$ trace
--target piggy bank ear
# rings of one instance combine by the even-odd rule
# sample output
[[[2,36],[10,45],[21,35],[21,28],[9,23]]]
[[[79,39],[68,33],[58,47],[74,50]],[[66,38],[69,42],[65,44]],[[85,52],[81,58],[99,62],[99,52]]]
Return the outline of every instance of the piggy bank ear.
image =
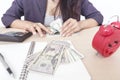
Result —
[[[100,25],[100,30],[99,30],[101,34],[101,35],[106,37],[111,35],[114,31],[113,27],[111,26],[113,25],[108,25],[106,26],[102,25],[101,27]]]
[[[120,29],[120,22],[118,21],[116,22],[112,22],[111,25],[116,28],[119,29]]]

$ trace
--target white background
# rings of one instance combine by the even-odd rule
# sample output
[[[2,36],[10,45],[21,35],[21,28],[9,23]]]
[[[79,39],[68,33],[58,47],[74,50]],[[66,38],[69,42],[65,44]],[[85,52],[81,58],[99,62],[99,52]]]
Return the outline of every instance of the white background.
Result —
[[[103,24],[107,23],[109,18],[114,15],[119,15],[120,17],[120,5],[119,0],[90,0],[97,9],[102,13],[104,17],[104,20]],[[13,0],[0,0],[0,19],[2,16],[4,12],[5,14],[5,12],[10,6]],[[3,26],[2,22],[0,20],[0,26]]]

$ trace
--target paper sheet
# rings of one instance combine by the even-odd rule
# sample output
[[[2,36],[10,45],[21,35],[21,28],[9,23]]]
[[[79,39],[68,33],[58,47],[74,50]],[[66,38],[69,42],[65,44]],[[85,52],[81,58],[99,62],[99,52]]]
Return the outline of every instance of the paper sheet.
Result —
[[[30,48],[30,43],[17,43],[15,44],[10,44],[0,45],[0,51],[4,56],[9,65],[15,74],[16,78],[15,79],[11,77],[8,73],[4,68],[1,62],[0,63],[0,79],[3,80],[18,80],[23,66],[26,56],[28,52],[29,46]],[[59,66],[54,75],[45,75],[38,72],[30,71],[29,75],[28,73],[28,79],[26,80],[91,80],[91,78],[87,70],[81,60],[78,61],[73,63],[67,64],[63,64]],[[45,42],[37,42],[35,46],[35,50],[34,53],[39,51],[43,49],[47,43]]]

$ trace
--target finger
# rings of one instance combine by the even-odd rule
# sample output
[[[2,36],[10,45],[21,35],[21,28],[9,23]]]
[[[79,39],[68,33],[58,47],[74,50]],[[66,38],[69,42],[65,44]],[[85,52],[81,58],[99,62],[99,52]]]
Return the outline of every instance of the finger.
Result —
[[[37,33],[36,32],[34,28],[34,26],[30,26],[27,30],[31,32],[32,32],[33,35]]]
[[[74,31],[76,27],[77,26],[73,26],[63,34],[67,35],[72,33],[72,34],[76,31]]]
[[[71,36],[74,32],[72,29],[70,32],[64,34],[63,37],[67,37]]]
[[[61,31],[66,31],[66,30],[68,26],[67,26],[70,22],[70,20],[66,20],[68,21],[64,22],[61,28]]]
[[[41,27],[41,29],[50,34],[53,32],[49,31],[51,30],[47,28],[40,23],[37,24]]]
[[[61,33],[62,36],[66,36],[67,34],[68,33],[72,30],[74,29],[75,25],[74,23],[69,23],[66,28],[67,29],[64,29]]]
[[[67,37],[71,36],[74,32],[72,31],[65,36]]]
[[[66,27],[71,21],[71,18],[69,19],[63,23],[63,24],[62,28]]]
[[[70,23],[65,26],[63,27],[62,28],[60,34],[62,35],[70,28],[70,24],[69,26]]]
[[[46,31],[42,30],[43,34],[46,34]]]
[[[75,23],[76,25],[77,20],[71,18],[69,19],[63,24],[62,29],[61,29],[63,33],[66,32],[70,27],[71,29],[71,25],[72,27]]]
[[[64,32],[71,28],[74,24],[72,21],[71,24],[70,22],[67,26],[66,24],[66,28],[65,26],[62,31]]]
[[[63,35],[67,37],[68,36],[72,35],[75,31],[73,30],[75,30],[75,26],[73,26],[73,27],[66,31]]]
[[[35,28],[38,33],[42,38],[44,35],[41,29],[42,28],[37,25]]]

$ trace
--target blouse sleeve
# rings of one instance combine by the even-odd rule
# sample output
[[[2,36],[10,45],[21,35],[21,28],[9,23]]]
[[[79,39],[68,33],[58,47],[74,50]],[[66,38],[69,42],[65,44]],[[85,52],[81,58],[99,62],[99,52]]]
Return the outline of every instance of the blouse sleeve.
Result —
[[[102,24],[103,20],[103,15],[99,12],[101,11],[99,11],[94,7],[92,3],[87,0],[82,0],[81,9],[81,13],[86,19],[91,18],[95,19],[98,23],[100,26]]]
[[[22,1],[24,0],[14,0],[11,6],[6,12],[7,13],[3,14],[3,17],[1,19],[3,23],[6,27],[9,27],[12,22],[16,19],[20,19],[21,17],[24,13],[23,14]]]

